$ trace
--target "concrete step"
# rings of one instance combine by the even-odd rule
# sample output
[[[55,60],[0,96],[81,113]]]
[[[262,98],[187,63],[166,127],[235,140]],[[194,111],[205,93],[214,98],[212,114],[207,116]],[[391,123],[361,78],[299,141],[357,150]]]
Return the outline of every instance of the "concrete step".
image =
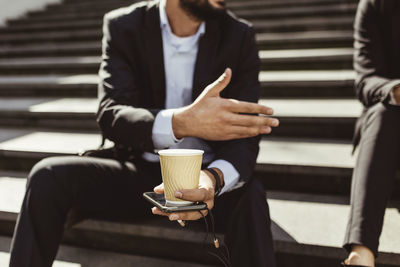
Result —
[[[336,0],[338,1],[332,0],[291,0],[279,1],[275,0],[271,1],[271,0],[267,1],[257,0],[250,0],[248,1],[231,1],[227,3],[227,7],[234,10],[238,9],[247,8],[255,8],[280,7],[295,6],[299,7],[308,6],[328,5],[335,4],[351,4],[354,2],[350,0]]]
[[[44,97],[42,96],[51,97],[95,97],[97,94],[98,75],[39,75],[37,76],[0,76],[0,96],[38,97]]]
[[[256,8],[247,9],[244,7],[234,10],[234,13],[239,17],[248,19],[278,18],[283,19],[297,17],[328,16],[332,16],[337,17],[347,15],[354,15],[357,5],[356,3],[336,3],[328,5],[317,5],[301,7],[295,6],[278,7],[270,6],[266,8]],[[105,10],[92,10],[82,9],[79,11],[74,10],[70,11],[66,10],[50,11],[45,10],[41,12],[30,13],[26,19],[33,22],[44,22],[65,20],[86,19],[100,19],[105,15]],[[19,19],[19,22],[10,22],[10,24],[17,24],[22,23]]]
[[[53,155],[73,155],[85,150],[97,148],[101,142],[101,136],[97,133],[89,133],[82,131],[71,130],[59,131],[53,131],[38,129],[39,130],[24,128],[8,128],[2,128],[0,135],[0,168],[17,171],[27,171],[38,161],[43,158]]]
[[[258,45],[260,49],[290,49],[321,48],[344,47],[348,48],[352,47],[353,37],[353,31],[349,30],[350,31],[345,30],[343,31],[314,31],[294,32],[272,33],[259,33],[256,37]]]
[[[114,266],[116,267],[139,266],[160,267],[158,266],[173,267],[177,266],[200,267],[208,267],[213,265],[200,264],[181,261],[177,261],[153,257],[149,257],[105,251],[71,246],[66,245],[62,245],[59,250],[53,267],[103,267]],[[0,266],[8,266],[9,260],[9,249],[11,242],[11,238],[9,237],[0,236]]]
[[[44,29],[39,32],[25,33],[10,33],[0,34],[0,45],[31,44],[36,44],[46,42],[54,43],[55,42],[70,42],[95,41],[100,42],[102,37],[102,32],[99,26],[98,29],[91,30],[81,29],[64,31],[56,30],[47,31]]]
[[[332,48],[337,47],[341,48],[346,47],[351,47],[352,39],[352,31],[324,31],[320,32],[304,32],[282,33],[262,33],[257,35],[257,42],[260,50],[267,50],[313,48]],[[101,41],[93,41],[69,42],[61,41],[59,42],[34,44],[4,45],[0,46],[0,58],[40,57],[59,56],[96,56],[101,54]],[[23,31],[28,31],[29,26],[20,28]],[[32,25],[33,29],[37,25]]]
[[[260,99],[262,104],[272,107],[275,111],[275,115],[280,121],[280,127],[273,130],[271,136],[282,137],[296,137],[322,139],[352,140],[354,132],[354,127],[356,120],[361,114],[363,108],[358,100],[348,99]]]
[[[306,97],[310,98],[347,97],[354,97],[354,72],[350,70],[323,70],[321,71],[264,71],[259,74],[262,87],[261,95],[266,98],[275,98]],[[94,74],[89,75],[58,75],[0,76],[0,96],[37,97],[97,97],[98,76]]]
[[[326,193],[343,195],[349,192],[352,169],[355,159],[351,154],[353,146],[348,142],[343,141],[291,138],[293,139],[268,137],[263,139],[260,144],[260,151],[257,161],[255,176],[261,180],[267,188],[277,190],[291,190],[299,192]],[[101,138],[98,134],[73,131],[51,131],[30,129],[8,128],[2,127],[0,134],[0,170],[28,171],[38,161],[45,157],[63,155],[74,155],[81,151],[98,147]],[[399,186],[395,190],[394,196],[400,199],[400,181],[398,181]]]
[[[350,69],[352,65],[352,61],[353,49],[349,48],[326,48],[322,49],[271,50],[267,51],[263,50],[259,53],[261,60],[261,70],[279,70],[314,69],[318,70],[326,68],[329,69]],[[3,75],[15,75],[42,74],[46,73],[51,74],[76,74],[87,73],[94,74],[98,72],[99,67],[101,60],[100,56],[82,56],[80,57],[38,57],[24,58],[0,59],[0,70]]]
[[[32,20],[27,18],[23,20],[19,19],[14,22],[10,21],[9,26],[4,28],[0,28],[0,33],[5,34],[17,33],[36,32],[50,31],[55,30],[59,31],[80,30],[84,29],[87,30],[97,30],[101,29],[103,22],[102,18],[83,18],[76,19],[78,18],[55,21],[50,21]]]
[[[72,0],[64,0],[63,3],[66,4],[84,3],[93,3],[93,1],[89,0],[78,1]],[[128,0],[118,0],[115,2],[124,2],[128,4],[131,3],[135,2],[136,1]],[[110,0],[99,0],[100,4],[101,2],[106,3],[111,3]]]
[[[346,255],[341,246],[343,241],[349,210],[348,198],[344,197],[321,195],[315,195],[275,191],[269,191],[267,194],[271,217],[273,221],[272,229],[276,254],[279,266],[303,266],[307,265],[332,267],[337,265]],[[65,233],[64,242],[71,244],[105,250],[119,251],[125,254],[132,253],[147,256],[150,252],[153,257],[164,258],[168,257],[177,260],[204,261],[211,260],[203,256],[201,245],[205,233],[201,222],[194,222],[185,229],[180,228],[177,223],[171,222],[164,218],[154,218],[136,222],[124,223],[95,220],[86,220],[79,223]],[[0,232],[4,235],[10,235],[20,208],[25,188],[25,179],[10,177],[6,175],[0,178],[1,188],[1,198],[7,200],[0,202]],[[380,244],[380,252],[377,263],[381,266],[395,266],[400,260],[399,240],[393,237],[399,234],[398,222],[400,219],[399,202],[392,202],[387,209]],[[59,254],[59,259],[67,259],[62,256],[63,247]],[[108,254],[104,254],[103,259],[107,258]]]
[[[340,30],[351,30],[353,24],[354,16],[332,17],[315,16],[317,17],[294,18],[290,18],[285,20],[275,19],[277,20],[253,20],[252,22],[257,32],[270,32],[274,33],[279,32],[294,32],[305,31]]]
[[[8,128],[2,128],[0,137],[1,147],[0,145],[1,156],[4,157],[18,155],[40,160],[41,158],[53,155],[72,155],[77,154],[82,150],[98,148],[99,141],[101,140],[99,133],[89,133],[74,131],[49,131],[43,130],[43,131],[32,129]]]
[[[338,16],[324,16],[323,14],[315,13],[311,16],[295,17],[290,17],[283,19],[271,16],[271,17],[266,16],[258,18],[252,18],[251,21],[257,31],[262,32],[298,31],[305,30],[318,30],[341,29],[351,30],[354,14]],[[76,29],[85,29],[100,30],[103,21],[102,19],[105,14],[90,13],[86,12],[85,15],[73,14],[75,13],[69,14],[68,13],[57,16],[48,16],[43,18],[39,17],[20,18],[13,21],[8,22],[10,29],[4,28],[3,33],[23,32],[25,28],[34,31],[39,31],[44,30],[48,31],[57,29],[59,31],[66,31]],[[253,11],[249,11],[249,15],[253,13]]]
[[[83,10],[102,11],[107,11],[115,9],[120,7],[129,5],[133,3],[133,1],[122,1],[118,0],[114,1],[104,0],[93,2],[94,1],[85,2],[80,2],[70,3],[63,1],[62,5],[58,4],[51,4],[47,5],[45,10],[41,11],[44,12],[56,12],[62,10],[79,12]],[[29,12],[29,14],[35,14],[39,12],[37,12]]]
[[[302,0],[298,1],[258,1],[233,1],[227,2],[227,7],[231,10],[236,10],[254,8],[269,8],[284,7],[289,5],[293,5],[298,7],[309,6],[329,5],[336,4],[350,4],[354,3],[350,0],[341,0],[337,1],[331,0],[311,0],[306,1]],[[31,12],[28,14],[34,14],[47,12],[66,11],[81,12],[82,10],[101,11],[105,12],[129,4],[125,1],[97,1],[95,2],[62,3],[64,4],[51,4],[47,6],[46,10],[38,12]]]
[[[281,126],[273,131],[272,136],[328,138],[351,140],[353,135],[354,125],[356,119],[361,114],[362,106],[357,100],[347,99],[271,99],[262,99],[260,102],[265,105],[272,107],[275,111],[275,116],[279,118],[281,122]],[[29,127],[64,130],[72,129],[98,132],[98,127],[95,120],[95,116],[98,106],[98,102],[96,98],[17,98],[6,97],[8,98],[0,98],[0,126]]]
[[[66,130],[70,129],[99,132],[99,129],[95,119],[95,113],[97,109],[98,103],[97,99],[93,98],[13,98],[7,97],[5,98],[0,98],[0,125],[5,126],[9,126],[25,128],[34,127],[40,128]]]
[[[357,3],[335,3],[331,5],[324,4],[322,5],[312,5],[301,7],[295,6],[297,5],[291,6],[289,5],[284,7],[278,8],[274,7],[262,8],[255,8],[244,10],[235,10],[234,12],[237,16],[252,20],[253,19],[274,18],[278,18],[282,20],[295,17],[299,18],[303,17],[324,16],[328,16],[337,17],[349,15],[354,15],[357,7]]]
[[[31,25],[26,28],[17,28],[15,33],[6,33],[10,30],[3,30],[6,32],[0,34],[0,44],[12,44],[31,43],[55,41],[89,41],[100,40],[102,35],[101,25],[102,21],[99,19],[97,20],[74,21],[66,22],[63,21],[59,22],[55,21],[50,23],[41,23],[29,20],[18,20],[20,24],[27,25]],[[297,18],[288,19],[286,20],[274,19],[254,20],[253,23],[257,32],[287,32],[310,31],[333,30],[352,30],[353,16],[345,16],[347,17],[334,18],[327,17]]]
[[[45,57],[68,56],[97,56],[101,55],[101,42],[79,42],[75,43],[55,43],[35,44],[31,45],[9,46],[0,46],[0,58],[16,58],[39,57]]]
[[[281,4],[284,5],[293,4],[293,0],[284,0],[280,1],[276,0],[251,0],[247,2],[253,3],[251,2],[261,2],[268,3],[271,5],[277,5]],[[83,1],[75,0],[64,0],[63,3],[65,5],[71,5],[80,3],[85,4],[93,4],[93,1],[89,0],[81,0]],[[114,1],[106,0],[100,0],[95,2],[96,3],[107,3],[111,4],[115,2],[116,3],[125,3],[129,4],[130,3],[137,2],[139,1],[125,0],[118,0]],[[332,0],[299,0],[298,2],[301,4],[306,5],[315,3],[315,1],[317,1],[320,3],[327,3],[332,2]],[[243,3],[244,2],[246,6],[246,2],[245,2],[241,0],[229,0],[228,3],[229,5],[234,4],[239,5]],[[335,1],[339,3],[346,2],[351,2],[351,0],[337,0],[339,1]]]
[[[263,89],[261,93],[264,98],[275,98],[279,97],[292,98],[298,97],[302,98],[306,97],[311,98],[332,98],[354,97],[354,83],[355,73],[351,70],[326,70],[304,71],[266,71],[260,72],[259,78]]]
[[[297,139],[278,139],[269,137],[262,140],[261,145],[261,151],[258,160],[259,167],[271,171],[284,167],[283,171],[294,172],[298,171],[307,172],[314,170],[314,167],[321,167],[329,171],[336,171],[350,173],[354,160],[351,156],[351,151],[352,147],[349,143],[343,142],[334,142],[316,141]],[[61,131],[45,131],[24,129],[8,128],[2,127],[0,138],[0,153],[3,158],[2,163],[6,164],[7,157],[18,157],[22,160],[27,159],[39,160],[44,157],[48,156],[57,155],[76,154],[83,149],[92,149],[98,146],[100,139],[99,135],[92,133]],[[303,156],[300,162],[297,157],[303,150],[308,156]]]
[[[352,156],[352,147],[351,143],[347,141],[307,139],[293,138],[279,138],[269,137],[263,139],[260,145],[260,152],[258,156],[255,176],[263,182],[265,188],[276,190],[283,190],[324,194],[337,194],[341,195],[349,193],[351,172],[355,162],[355,157]]]
[[[353,48],[321,48],[319,49],[303,49],[281,50],[264,50],[260,51],[261,67],[264,70],[312,70],[331,69],[329,70],[338,69],[352,69]]]
[[[94,29],[84,29],[80,23],[70,22],[61,23],[65,28],[74,27],[72,30],[62,30],[62,28],[58,28],[58,23],[54,23],[42,25],[32,25],[30,30],[24,27],[18,29],[24,32],[8,33],[0,33],[1,38],[0,43],[1,47],[7,47],[17,45],[28,46],[42,44],[52,45],[81,43],[91,42],[99,44],[102,34],[100,29],[101,23]],[[269,49],[286,49],[309,48],[338,47],[352,47],[352,32],[351,27],[344,30],[300,31],[293,31],[278,33],[261,33],[257,34],[257,40],[260,48]],[[35,33],[25,33],[32,31],[37,26],[39,32]],[[42,31],[48,31],[44,34]],[[53,29],[45,29],[47,28],[55,28]],[[93,22],[86,22],[90,24]]]
[[[35,58],[24,58],[10,59],[0,60],[0,72],[4,75],[16,75],[39,74],[64,74],[73,73],[77,74],[86,73],[97,73],[100,65],[101,59],[99,56],[86,56],[82,57],[57,57]]]

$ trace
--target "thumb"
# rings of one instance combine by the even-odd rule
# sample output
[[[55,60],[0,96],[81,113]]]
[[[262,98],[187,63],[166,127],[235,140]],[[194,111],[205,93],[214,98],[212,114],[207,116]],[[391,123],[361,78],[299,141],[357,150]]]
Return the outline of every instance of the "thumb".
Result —
[[[163,194],[164,192],[164,186],[162,182],[161,184],[157,186],[153,189],[155,193],[159,194]]]
[[[205,92],[206,92],[206,96],[219,96],[220,92],[222,92],[223,88],[224,90],[230,82],[232,74],[232,72],[230,68],[227,68],[223,74],[214,82],[206,87]]]

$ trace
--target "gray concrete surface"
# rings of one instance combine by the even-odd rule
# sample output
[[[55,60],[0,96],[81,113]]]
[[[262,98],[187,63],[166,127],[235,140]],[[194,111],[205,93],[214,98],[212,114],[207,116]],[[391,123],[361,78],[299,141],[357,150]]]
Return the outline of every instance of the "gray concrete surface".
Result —
[[[57,259],[52,267],[115,267],[131,267],[135,266],[158,267],[162,266],[167,267],[185,266],[190,267],[204,267],[209,265],[179,262],[169,260],[140,256],[117,253],[75,247],[63,245],[60,248],[57,255]],[[8,249],[11,239],[7,237],[0,237],[0,266],[4,267],[8,265],[9,259],[9,249]]]
[[[257,162],[261,164],[275,164],[315,166],[321,166],[345,168],[352,168],[355,158],[351,156],[352,145],[347,143],[324,141],[298,140],[284,139],[263,139],[260,144],[260,151]],[[22,153],[26,152],[33,153],[66,154],[73,154],[84,149],[92,149],[98,147],[100,140],[99,134],[81,133],[55,132],[33,131],[28,132],[24,131],[8,129],[2,129],[2,132],[5,137],[0,144],[0,152],[7,153],[13,153],[17,152]],[[11,137],[7,140],[7,136]]]

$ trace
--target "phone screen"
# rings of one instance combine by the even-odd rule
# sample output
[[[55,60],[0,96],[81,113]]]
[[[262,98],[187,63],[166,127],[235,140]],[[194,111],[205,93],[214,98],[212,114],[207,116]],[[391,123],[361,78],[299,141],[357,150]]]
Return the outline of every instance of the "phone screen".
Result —
[[[153,205],[159,208],[161,211],[169,213],[175,212],[194,211],[203,210],[207,209],[207,205],[205,203],[201,202],[193,203],[192,205],[186,206],[166,206],[166,202],[165,199],[164,194],[157,194],[154,192],[145,192],[144,194],[143,192],[143,197]]]

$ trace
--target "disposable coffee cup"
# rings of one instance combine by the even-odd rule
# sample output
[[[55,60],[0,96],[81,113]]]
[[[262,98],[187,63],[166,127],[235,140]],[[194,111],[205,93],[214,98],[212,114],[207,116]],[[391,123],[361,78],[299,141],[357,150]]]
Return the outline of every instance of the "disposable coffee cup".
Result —
[[[162,175],[162,179],[164,184],[164,192],[167,206],[185,206],[193,204],[193,202],[179,199],[175,197],[175,192],[184,189],[194,189],[198,188],[200,174],[202,162],[204,151],[202,150],[186,149],[167,149],[158,151],[160,158],[160,162]]]

